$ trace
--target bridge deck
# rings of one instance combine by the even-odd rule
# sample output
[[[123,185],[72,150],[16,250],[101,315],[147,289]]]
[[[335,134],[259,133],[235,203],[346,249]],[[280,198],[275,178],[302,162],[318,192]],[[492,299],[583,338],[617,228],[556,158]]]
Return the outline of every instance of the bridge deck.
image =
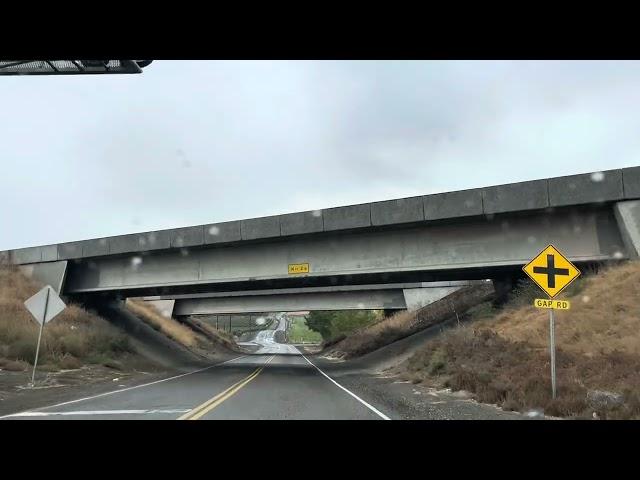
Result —
[[[163,250],[177,250],[194,247],[236,245],[263,240],[304,235],[309,236],[327,232],[374,230],[395,228],[399,225],[426,225],[434,223],[455,222],[464,218],[485,218],[500,214],[532,211],[589,204],[599,204],[640,198],[640,167],[627,168],[473,189],[311,211],[149,232],[18,249],[0,252],[0,256],[9,257],[13,263],[22,264],[100,257]]]

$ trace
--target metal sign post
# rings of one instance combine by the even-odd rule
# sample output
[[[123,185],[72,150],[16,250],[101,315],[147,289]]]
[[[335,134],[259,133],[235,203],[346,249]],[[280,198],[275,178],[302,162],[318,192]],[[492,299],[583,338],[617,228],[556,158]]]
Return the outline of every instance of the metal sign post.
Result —
[[[24,302],[25,306],[40,325],[31,381],[31,387],[35,382],[35,376],[44,327],[45,323],[49,322],[67,307],[52,287],[47,285],[37,293]]]
[[[31,380],[31,384],[33,385],[35,381],[35,375],[39,353],[40,345],[46,317],[49,300],[49,290],[47,288],[45,301],[44,306],[44,312],[40,326],[35,357],[34,363]]]
[[[552,398],[555,399],[557,395],[556,378],[555,320],[554,315],[554,309],[566,310],[570,308],[570,302],[563,300],[552,300],[580,275],[580,271],[563,255],[552,245],[548,245],[547,247],[523,267],[523,271],[548,295],[549,299],[535,299],[534,306],[538,308],[549,308],[551,381],[552,387]]]
[[[550,335],[550,345],[551,367],[552,396],[554,400],[556,397],[556,371],[555,348],[555,336],[554,311],[553,309],[549,309]]]

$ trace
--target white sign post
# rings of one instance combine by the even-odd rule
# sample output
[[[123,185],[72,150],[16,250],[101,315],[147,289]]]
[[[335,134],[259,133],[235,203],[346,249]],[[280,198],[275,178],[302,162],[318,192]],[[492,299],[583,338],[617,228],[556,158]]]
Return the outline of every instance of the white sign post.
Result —
[[[24,302],[25,306],[33,316],[40,326],[35,357],[31,381],[31,385],[34,385],[36,368],[38,359],[42,335],[45,323],[49,322],[67,307],[52,287],[47,285],[37,293]]]

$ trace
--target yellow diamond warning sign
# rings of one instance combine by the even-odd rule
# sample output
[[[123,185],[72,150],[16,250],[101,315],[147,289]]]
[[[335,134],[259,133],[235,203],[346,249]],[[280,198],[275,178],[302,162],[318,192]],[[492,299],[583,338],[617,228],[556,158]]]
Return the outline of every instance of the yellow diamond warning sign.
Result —
[[[563,255],[552,245],[549,245],[526,265],[523,268],[524,272],[543,290],[552,298],[558,294],[580,275],[580,271]]]

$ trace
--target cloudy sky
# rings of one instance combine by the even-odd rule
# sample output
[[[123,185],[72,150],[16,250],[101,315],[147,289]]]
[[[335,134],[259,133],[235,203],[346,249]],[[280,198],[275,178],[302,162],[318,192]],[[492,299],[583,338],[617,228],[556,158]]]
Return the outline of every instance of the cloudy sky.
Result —
[[[622,167],[640,165],[640,62],[582,62],[290,61],[154,61],[141,75],[0,77],[0,179],[0,250],[328,207]]]

